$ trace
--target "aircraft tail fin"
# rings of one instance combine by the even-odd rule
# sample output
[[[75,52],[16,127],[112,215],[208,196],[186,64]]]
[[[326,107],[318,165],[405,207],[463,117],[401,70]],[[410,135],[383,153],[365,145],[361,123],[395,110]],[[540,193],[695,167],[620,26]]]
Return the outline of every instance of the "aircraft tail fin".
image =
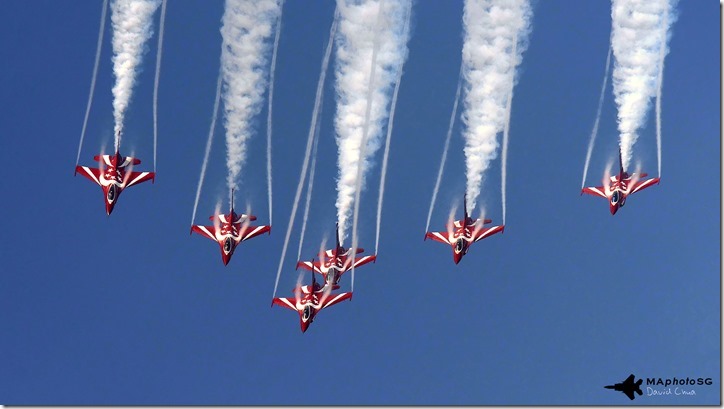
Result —
[[[339,229],[338,222],[336,224],[336,245],[338,249],[341,246],[339,238],[339,234],[338,227]]]
[[[234,200],[234,188],[232,188],[231,191],[230,208],[230,214],[234,213],[233,212],[234,206],[233,202]]]
[[[622,162],[622,158],[620,144],[619,147],[619,173],[622,174],[623,174],[624,170],[623,169]]]
[[[467,204],[467,193],[464,193],[464,198],[463,202],[464,208],[464,216],[463,220],[467,220],[468,219]]]

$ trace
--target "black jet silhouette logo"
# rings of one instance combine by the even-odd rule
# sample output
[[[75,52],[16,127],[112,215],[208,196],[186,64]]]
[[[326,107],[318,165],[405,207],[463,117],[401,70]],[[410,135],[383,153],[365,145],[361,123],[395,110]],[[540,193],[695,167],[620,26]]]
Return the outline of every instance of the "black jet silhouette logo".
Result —
[[[640,387],[642,383],[642,379],[637,380],[639,381],[634,382],[635,377],[632,373],[627,379],[620,383],[613,385],[604,386],[604,388],[620,391],[628,396],[630,400],[634,400],[635,397],[634,392],[638,393],[639,396],[643,395]]]

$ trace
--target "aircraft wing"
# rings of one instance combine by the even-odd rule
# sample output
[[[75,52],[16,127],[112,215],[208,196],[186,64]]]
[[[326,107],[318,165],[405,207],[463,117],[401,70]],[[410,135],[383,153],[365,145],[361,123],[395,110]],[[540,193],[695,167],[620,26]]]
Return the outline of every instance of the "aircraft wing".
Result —
[[[130,174],[128,177],[128,181],[124,187],[128,187],[150,180],[155,180],[155,172],[130,172]]]
[[[504,226],[492,226],[492,227],[480,229],[472,238],[473,242],[481,240],[492,235],[503,231],[504,230]]]
[[[192,231],[196,232],[201,235],[209,238],[217,242],[217,238],[215,237],[216,229],[214,226],[210,226],[192,225]]]
[[[658,178],[652,178],[644,180],[640,180],[638,181],[633,185],[629,194],[632,194],[651,186],[660,182],[660,178],[656,177]]]
[[[241,242],[267,232],[270,232],[271,226],[262,225],[264,226],[247,226],[246,230],[242,231],[239,242]]]
[[[318,261],[311,262],[309,261],[299,261],[296,266],[297,269],[301,267],[302,268],[306,270],[312,271],[324,275],[320,268],[320,262]]]
[[[605,188],[601,186],[602,187],[585,187],[583,188],[581,193],[583,194],[584,193],[595,196],[600,196],[606,198],[607,198],[607,196],[605,192]]]
[[[296,299],[292,298],[276,297],[275,299],[274,297],[272,303],[280,306],[288,308],[294,311],[299,311],[296,307]]]
[[[438,232],[427,232],[425,236],[425,238],[430,238],[436,241],[451,245],[451,244],[447,237],[444,233]]]
[[[320,310],[340,302],[352,298],[352,292],[345,292],[343,293],[335,294],[331,294],[321,303]]]
[[[83,166],[78,166],[77,164],[76,169],[76,173],[80,172],[84,176],[90,180],[101,186],[100,179],[100,170],[97,168],[91,168]]]
[[[367,263],[376,261],[376,255],[369,255],[358,258],[356,258],[354,262],[354,268],[357,268]]]

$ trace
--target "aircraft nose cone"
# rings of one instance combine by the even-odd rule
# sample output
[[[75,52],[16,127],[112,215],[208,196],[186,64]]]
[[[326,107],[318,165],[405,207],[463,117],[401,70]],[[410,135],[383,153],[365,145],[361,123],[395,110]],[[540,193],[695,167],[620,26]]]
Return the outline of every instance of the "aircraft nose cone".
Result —
[[[228,265],[229,261],[230,261],[230,257],[225,255],[223,256],[222,257],[222,261],[225,266]]]
[[[615,215],[618,209],[618,206],[610,206],[610,211],[612,215]]]
[[[106,203],[106,212],[108,216],[111,214],[114,208],[114,204],[112,204]]]
[[[309,325],[308,321],[307,323],[302,322],[301,326],[301,330],[304,334],[305,333],[309,326]]]

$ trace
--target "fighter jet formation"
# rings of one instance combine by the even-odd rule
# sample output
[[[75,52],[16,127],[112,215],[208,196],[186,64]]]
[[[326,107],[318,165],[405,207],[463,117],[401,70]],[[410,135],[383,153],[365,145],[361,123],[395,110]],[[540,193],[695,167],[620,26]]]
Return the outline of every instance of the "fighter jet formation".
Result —
[[[274,297],[272,303],[281,306],[289,308],[298,312],[300,317],[301,331],[305,332],[316,315],[320,310],[345,300],[352,298],[352,292],[332,293],[332,291],[340,289],[340,280],[345,272],[377,260],[375,255],[368,255],[357,258],[356,255],[364,252],[363,248],[344,248],[340,242],[339,233],[339,223],[335,225],[336,237],[336,243],[335,248],[321,251],[318,255],[319,260],[303,261],[297,261],[297,269],[301,268],[310,271],[313,284],[304,286],[297,285],[294,290],[294,298],[284,298]],[[315,273],[321,275],[324,281],[323,285],[318,284],[315,277]]]
[[[475,119],[476,125],[463,130],[467,150],[476,154],[467,158],[467,187],[463,196],[463,214],[461,219],[452,220],[452,212],[445,231],[426,231],[424,237],[451,246],[454,265],[458,265],[474,243],[504,231],[506,225],[505,166],[510,112],[516,65],[522,61],[523,48],[516,49],[517,45],[526,43],[526,39],[517,37],[527,33],[531,12],[527,0],[522,0],[511,7],[510,26],[495,28],[482,33],[470,25],[476,22],[465,21],[465,47],[473,47],[477,44],[500,44],[506,53],[499,55],[493,52],[488,54],[516,62],[498,65],[505,71],[496,73],[488,68],[496,63],[485,58],[476,60],[465,53],[460,80],[479,81],[461,88],[468,90],[465,101],[466,117]],[[403,9],[407,7],[407,13],[395,13],[406,17],[394,23],[406,27],[402,30],[381,33],[388,36],[382,44],[394,44],[384,55],[397,55],[392,61],[371,61],[390,71],[386,77],[398,79],[396,83],[389,81],[378,89],[373,89],[374,78],[364,78],[369,87],[368,99],[355,100],[348,109],[361,110],[355,118],[364,116],[366,123],[360,123],[360,132],[354,132],[341,126],[336,131],[344,136],[345,142],[340,145],[340,173],[347,176],[339,178],[335,243],[333,248],[323,249],[310,260],[297,260],[295,268],[310,271],[311,284],[301,285],[301,274],[291,297],[276,297],[276,285],[271,304],[288,308],[298,313],[301,331],[305,333],[321,310],[346,300],[351,300],[354,289],[354,270],[377,260],[377,243],[373,254],[363,255],[364,249],[357,247],[357,223],[360,192],[365,169],[359,166],[375,152],[365,152],[369,121],[379,124],[382,117],[369,118],[372,103],[370,97],[374,91],[388,98],[395,84],[392,114],[406,53],[407,30],[412,3],[401,0],[388,7]],[[277,36],[274,42],[274,54],[278,41],[282,2],[277,2],[268,10],[245,9],[230,7],[239,16],[224,18],[224,24],[231,24],[222,34],[236,30],[241,34],[236,37],[230,35],[223,41],[239,41],[238,47],[222,46],[221,64],[235,69],[223,69],[218,81],[214,114],[194,207],[194,218],[208,160],[209,150],[220,99],[224,100],[227,127],[235,123],[235,128],[226,130],[229,209],[228,213],[220,213],[217,206],[216,213],[209,217],[211,225],[194,224],[192,216],[190,232],[209,238],[219,245],[222,262],[227,267],[236,249],[242,242],[266,233],[271,235],[271,150],[268,151],[269,224],[251,225],[257,218],[248,208],[246,213],[235,213],[234,196],[239,183],[245,158],[246,140],[249,136],[253,110],[245,106],[233,106],[240,101],[258,104],[262,94],[258,92],[259,87],[263,88],[265,78],[256,78],[256,87],[243,81],[235,81],[235,76],[244,76],[253,71],[258,73],[266,62],[266,41],[271,41],[270,37],[248,39],[244,35],[246,28],[232,25],[258,18],[257,23],[269,25],[277,22]],[[123,125],[123,114],[133,83],[126,81],[128,87],[124,102],[116,111],[115,154],[102,154],[94,156],[97,167],[76,165],[75,172],[98,184],[103,190],[106,214],[110,216],[121,194],[126,188],[148,181],[155,182],[155,146],[154,151],[154,171],[137,171],[133,168],[141,163],[140,159],[119,154]],[[623,138],[618,151],[619,168],[616,176],[605,175],[601,186],[583,187],[580,193],[604,197],[609,203],[610,214],[614,215],[626,202],[628,196],[660,182],[660,177],[648,178],[646,173],[628,173],[626,167],[630,159],[633,142]],[[468,211],[475,212],[475,206],[482,189],[482,180],[489,163],[497,154],[497,136],[503,133],[502,170],[502,224],[492,226],[492,219],[471,217]],[[341,61],[353,77],[372,76],[375,71],[367,72],[370,61]],[[358,7],[376,7],[376,13],[367,13],[375,22],[378,14],[383,16],[382,1],[367,0]],[[257,53],[253,66],[245,66],[238,61],[247,61],[247,55],[234,55],[234,49],[247,49]],[[332,42],[339,19],[345,18],[343,9],[341,16],[336,14],[330,34],[330,41],[323,65],[325,74]],[[484,108],[492,101],[501,105],[496,108],[501,114],[501,118],[491,118]],[[148,6],[142,17],[148,21],[159,2],[138,0]],[[352,291],[334,292],[341,289],[343,277],[351,276]],[[357,39],[353,31],[346,32],[344,25],[342,35],[347,43],[354,44]],[[434,203],[446,155],[449,132],[432,203]],[[323,80],[322,74],[312,123],[315,124]],[[302,174],[306,172],[313,132],[312,127]],[[128,6],[128,0],[113,0],[114,10]],[[348,249],[341,244],[347,237],[348,230],[352,231],[351,244]],[[494,89],[502,90],[500,96],[485,95],[485,90]],[[478,10],[470,10],[471,14],[479,13],[484,19],[490,8]],[[229,83],[249,85],[250,91],[243,87],[231,89]],[[474,72],[492,73],[490,78],[480,75],[467,75]],[[231,98],[230,92],[241,94],[245,98]],[[134,51],[141,57],[142,43]],[[373,137],[378,137],[382,130],[375,128]],[[380,211],[378,211],[377,229],[379,238]],[[355,98],[361,98],[364,94],[354,91]],[[133,75],[135,67],[122,75]],[[488,152],[484,147],[494,146],[493,150]],[[316,274],[321,275],[321,281],[317,283]],[[457,95],[452,119],[457,108]],[[269,96],[269,110],[271,113],[271,96]],[[619,384],[615,384],[616,390],[622,390]],[[362,67],[360,75],[355,69]],[[378,205],[381,210],[382,204],[381,197]],[[368,45],[361,43],[360,50]],[[146,37],[151,35],[146,27]],[[371,110],[378,115],[381,110]],[[625,147],[623,158],[621,145]],[[633,392],[626,392],[631,398]],[[270,132],[267,141],[271,142]],[[375,50],[370,55],[377,55]]]

